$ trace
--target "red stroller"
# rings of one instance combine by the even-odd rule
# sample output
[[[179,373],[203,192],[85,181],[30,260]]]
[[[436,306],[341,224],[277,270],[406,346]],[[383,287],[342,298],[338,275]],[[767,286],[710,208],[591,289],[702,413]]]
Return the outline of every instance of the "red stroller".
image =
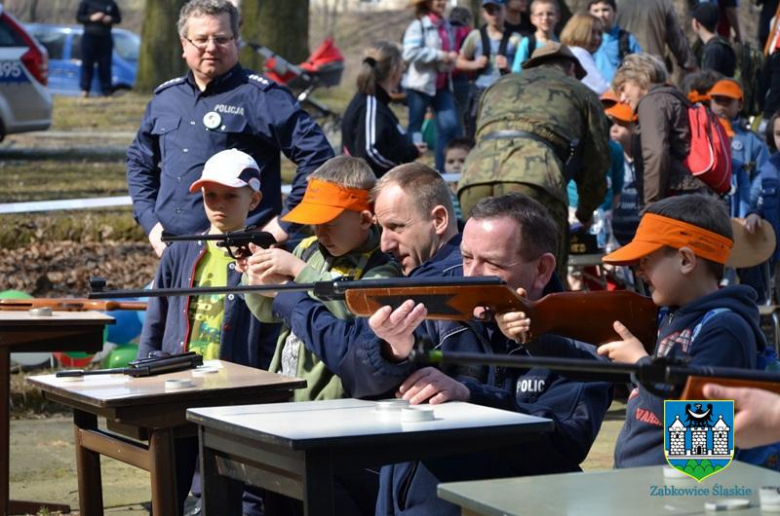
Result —
[[[340,84],[344,68],[344,60],[343,56],[334,43],[332,37],[328,37],[317,48],[306,61],[298,65],[291,64],[282,57],[277,55],[271,50],[259,44],[249,43],[252,48],[265,59],[265,75],[280,84],[285,85],[292,90],[301,104],[316,118],[330,118],[335,127],[340,125],[341,116],[322,103],[311,97],[314,90],[320,87],[332,87]]]

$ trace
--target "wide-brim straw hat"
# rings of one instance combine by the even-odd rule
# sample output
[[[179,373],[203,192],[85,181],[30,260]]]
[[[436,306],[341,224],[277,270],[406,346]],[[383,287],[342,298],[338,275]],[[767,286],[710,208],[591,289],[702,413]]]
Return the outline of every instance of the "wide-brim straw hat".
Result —
[[[575,66],[575,75],[578,80],[582,79],[588,74],[582,66],[577,58],[566,45],[556,42],[549,42],[544,45],[537,48],[529,59],[522,63],[522,68],[525,69],[531,68],[545,64],[553,59],[560,58],[564,58],[573,62]]]
[[[745,268],[755,266],[764,263],[771,257],[775,250],[776,244],[776,237],[774,229],[770,223],[765,220],[758,226],[753,234],[748,233],[745,227],[745,219],[737,218],[732,218],[731,222],[734,235],[734,245],[725,266],[737,268]]]

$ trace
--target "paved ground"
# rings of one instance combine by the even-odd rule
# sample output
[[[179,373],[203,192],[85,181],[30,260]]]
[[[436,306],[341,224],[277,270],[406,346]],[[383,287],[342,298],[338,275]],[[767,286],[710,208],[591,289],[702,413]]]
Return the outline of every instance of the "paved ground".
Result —
[[[11,421],[11,496],[15,499],[43,500],[70,504],[77,515],[78,497],[71,420],[66,417],[53,417],[48,419]],[[146,472],[103,457],[103,491],[106,513],[115,516],[143,516],[147,511],[140,505],[150,499],[149,477]],[[612,452],[617,434],[624,418],[624,405],[615,403],[610,411],[599,436],[584,466],[586,470],[610,469],[612,465]]]

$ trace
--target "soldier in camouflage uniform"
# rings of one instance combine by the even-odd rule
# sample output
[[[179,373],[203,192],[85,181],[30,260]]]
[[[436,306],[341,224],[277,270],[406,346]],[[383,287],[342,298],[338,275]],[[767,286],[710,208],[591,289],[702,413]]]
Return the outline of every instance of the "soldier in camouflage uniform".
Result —
[[[606,189],[606,173],[610,165],[608,146],[608,123],[598,97],[578,80],[586,73],[566,45],[548,43],[534,52],[533,57],[524,63],[522,73],[504,76],[485,91],[480,102],[475,147],[468,156],[458,187],[458,196],[465,215],[481,198],[502,195],[511,192],[521,192],[537,200],[547,207],[560,227],[558,273],[565,278],[568,253],[568,199],[566,189],[567,178],[573,177],[577,185],[579,199],[576,216],[584,224],[590,223],[593,211],[603,202]]]

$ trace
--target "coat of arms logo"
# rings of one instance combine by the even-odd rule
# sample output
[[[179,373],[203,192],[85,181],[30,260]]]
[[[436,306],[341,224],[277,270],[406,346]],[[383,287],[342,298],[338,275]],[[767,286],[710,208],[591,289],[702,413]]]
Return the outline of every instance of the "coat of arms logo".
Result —
[[[706,478],[717,473],[727,467],[733,458],[734,452],[733,426],[734,414],[734,402],[730,400],[666,400],[664,404],[664,451],[668,464],[700,482]]]

